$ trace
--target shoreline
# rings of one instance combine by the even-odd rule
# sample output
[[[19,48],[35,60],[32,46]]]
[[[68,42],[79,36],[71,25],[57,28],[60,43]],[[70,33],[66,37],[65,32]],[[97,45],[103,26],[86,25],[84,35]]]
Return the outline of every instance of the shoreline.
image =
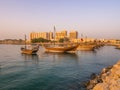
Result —
[[[105,68],[104,67],[98,75],[94,73],[90,76],[91,80],[87,81],[82,83],[82,86],[86,88],[88,90],[120,90],[120,60],[117,60],[119,61],[115,64],[111,66],[109,66]]]

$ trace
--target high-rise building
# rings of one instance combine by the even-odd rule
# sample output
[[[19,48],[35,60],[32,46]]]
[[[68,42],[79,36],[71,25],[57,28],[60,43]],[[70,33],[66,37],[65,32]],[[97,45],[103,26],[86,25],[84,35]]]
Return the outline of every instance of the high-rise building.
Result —
[[[53,38],[53,32],[50,31],[49,34],[49,40],[52,40]]]
[[[30,33],[30,40],[34,39],[35,37],[36,39],[36,34],[37,33],[34,32]]]
[[[67,35],[67,31],[65,30],[62,31],[58,32],[55,32],[55,35],[53,35],[53,32],[31,32],[30,35],[30,40],[37,38],[42,38],[50,40],[56,39],[54,40],[59,40],[59,39],[68,37]],[[77,39],[78,37],[78,32],[76,31],[72,31],[69,33],[69,39],[74,40],[72,39]],[[55,37],[55,38],[54,39],[54,37]]]
[[[30,34],[30,40],[37,38],[40,38],[49,39],[49,33],[47,32],[42,32],[36,33],[38,32],[33,32],[31,33]]]
[[[68,37],[67,36],[67,31],[65,29],[64,31],[58,32],[56,32],[55,39],[58,40],[62,38]]]
[[[78,37],[78,32],[76,31],[71,31],[69,34],[69,38],[72,39],[77,39]]]

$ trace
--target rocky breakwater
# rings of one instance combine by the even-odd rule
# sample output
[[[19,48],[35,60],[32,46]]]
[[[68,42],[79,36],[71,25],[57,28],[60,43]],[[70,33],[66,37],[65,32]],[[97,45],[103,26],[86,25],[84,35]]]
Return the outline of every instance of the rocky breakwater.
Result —
[[[91,76],[92,79],[90,81],[86,82],[86,85],[85,83],[87,90],[120,90],[120,61],[118,61],[115,65],[107,67],[108,68],[103,68],[103,69],[99,75],[93,74]]]

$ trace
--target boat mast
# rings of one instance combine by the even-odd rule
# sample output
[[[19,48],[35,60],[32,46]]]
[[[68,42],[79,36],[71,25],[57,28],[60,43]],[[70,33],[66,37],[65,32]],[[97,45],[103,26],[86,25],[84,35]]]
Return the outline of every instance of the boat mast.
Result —
[[[54,46],[55,44],[55,37],[56,29],[54,25],[54,27]]]
[[[26,33],[25,35],[25,50],[26,48]]]

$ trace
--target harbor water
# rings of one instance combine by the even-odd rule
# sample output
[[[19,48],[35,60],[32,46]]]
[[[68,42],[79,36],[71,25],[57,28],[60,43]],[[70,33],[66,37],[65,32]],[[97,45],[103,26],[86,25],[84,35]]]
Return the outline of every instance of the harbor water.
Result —
[[[90,75],[93,73],[98,73],[100,72],[102,68],[115,64],[119,59],[120,61],[120,50],[116,49],[112,46],[105,46],[98,49],[96,49],[93,51],[77,51],[76,54],[55,53],[45,53],[44,49],[41,46],[40,48],[37,54],[38,55],[27,55],[21,54],[21,53],[20,49],[21,45],[2,45],[1,43],[0,48],[0,90],[81,90],[80,83],[89,79],[90,79]]]

